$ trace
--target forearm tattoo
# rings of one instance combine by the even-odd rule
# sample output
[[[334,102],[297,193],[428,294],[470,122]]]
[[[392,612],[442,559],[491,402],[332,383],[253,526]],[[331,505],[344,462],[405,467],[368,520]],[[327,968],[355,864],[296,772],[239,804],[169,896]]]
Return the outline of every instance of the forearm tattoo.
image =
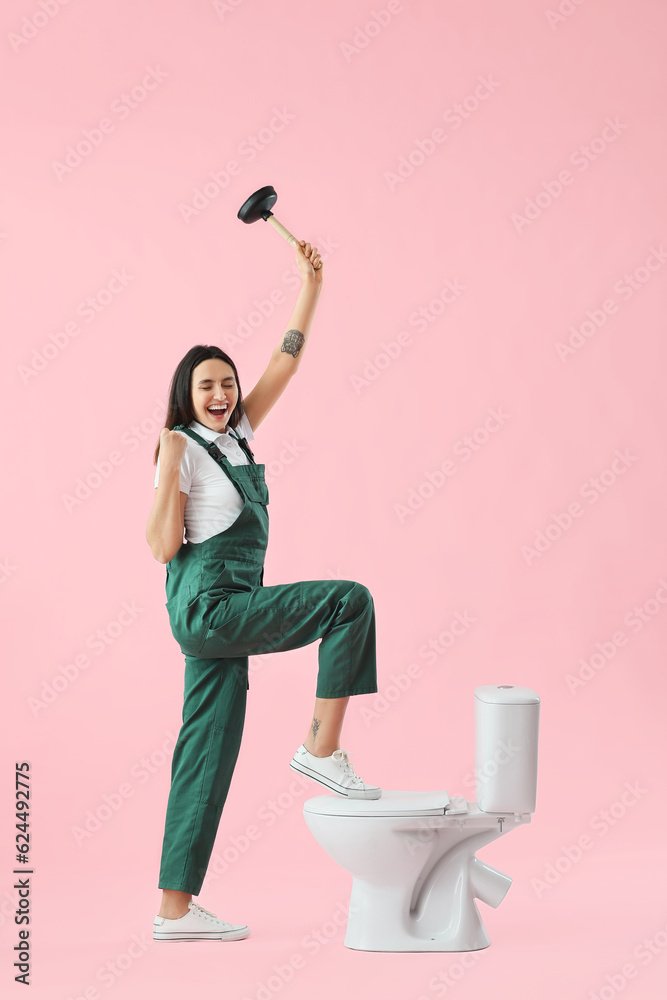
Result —
[[[296,358],[305,341],[304,335],[299,331],[295,329],[290,329],[285,334],[281,347],[281,351],[289,354]]]

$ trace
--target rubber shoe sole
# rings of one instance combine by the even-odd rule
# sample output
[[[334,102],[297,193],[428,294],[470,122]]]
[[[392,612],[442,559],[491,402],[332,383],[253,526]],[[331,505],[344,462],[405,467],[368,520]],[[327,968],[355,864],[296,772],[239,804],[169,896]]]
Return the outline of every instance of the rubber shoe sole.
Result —
[[[245,939],[249,934],[249,928],[245,925],[233,925],[218,918],[217,915],[195,903],[191,900],[188,905],[188,912],[180,917],[172,919],[157,915],[153,922],[153,941],[186,941],[209,940],[231,941]]]
[[[201,932],[190,934],[165,933],[161,935],[154,926],[153,940],[162,942],[167,941],[196,941],[200,940],[223,941],[231,941],[245,939],[249,934],[249,929],[238,931],[222,933],[210,932]]]
[[[206,931],[189,933],[161,932],[154,923],[153,932],[153,940],[158,941],[194,941],[198,940],[229,941],[240,940],[249,936],[249,927],[239,927],[226,932]]]

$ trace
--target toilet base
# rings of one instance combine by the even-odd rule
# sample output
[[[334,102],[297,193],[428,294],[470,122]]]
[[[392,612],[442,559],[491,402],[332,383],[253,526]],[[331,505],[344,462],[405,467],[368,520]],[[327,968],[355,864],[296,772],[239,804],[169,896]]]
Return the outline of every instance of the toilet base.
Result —
[[[460,952],[482,950],[490,946],[490,941],[474,899],[458,900],[452,911],[457,911],[453,920],[449,919],[449,925],[438,931],[424,926],[422,934],[418,920],[412,922],[409,931],[400,919],[392,928],[389,914],[400,914],[400,908],[396,893],[368,885],[354,878],[352,887],[344,946],[353,950],[383,952]],[[508,889],[512,879],[508,879]]]
[[[352,885],[344,946],[353,950],[384,952],[461,952],[485,950],[491,944],[475,900],[495,908],[501,904],[513,879],[476,858],[476,852],[517,827],[530,822],[531,814],[485,813],[474,803],[450,797],[444,793],[423,793],[422,805],[410,804],[408,792],[388,791],[379,802],[364,803],[356,807],[325,796],[304,802],[304,815],[312,834],[329,856],[352,875]],[[452,812],[448,812],[441,800],[444,794]]]
[[[380,885],[354,875],[344,945],[353,950],[384,952],[462,952],[482,950],[490,946],[490,941],[476,903],[476,898],[495,908],[502,902],[512,882],[511,878],[477,858],[474,852],[501,834],[494,830],[484,830],[451,847],[415,886]]]

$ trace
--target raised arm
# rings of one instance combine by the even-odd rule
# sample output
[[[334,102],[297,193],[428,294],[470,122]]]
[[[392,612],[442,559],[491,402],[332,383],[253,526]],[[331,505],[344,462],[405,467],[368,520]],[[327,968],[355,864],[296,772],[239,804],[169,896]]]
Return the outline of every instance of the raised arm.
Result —
[[[293,374],[297,371],[307,340],[322,284],[322,267],[314,267],[320,260],[317,248],[304,241],[295,248],[296,258],[302,277],[302,285],[286,329],[272,353],[268,366],[252,390],[244,397],[243,405],[254,432],[280,397]]]
[[[180,491],[180,463],[186,447],[186,437],[179,432],[162,428],[160,435],[160,473],[158,485],[155,489],[154,502],[146,529],[146,538],[155,559],[163,564],[170,561],[182,545],[184,532],[184,512],[188,494]]]

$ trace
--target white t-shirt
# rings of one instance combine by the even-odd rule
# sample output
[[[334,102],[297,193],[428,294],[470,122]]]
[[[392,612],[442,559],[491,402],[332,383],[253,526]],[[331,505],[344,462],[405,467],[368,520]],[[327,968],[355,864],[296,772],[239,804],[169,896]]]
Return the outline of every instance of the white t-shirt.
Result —
[[[203,446],[182,431],[178,431],[186,440],[186,449],[182,457],[180,468],[180,491],[188,494],[184,512],[185,537],[188,542],[199,543],[226,529],[237,519],[243,508],[243,501],[235,486],[220,465],[212,459]],[[213,441],[232,465],[249,464],[247,456],[230,432],[219,433],[194,420],[188,426],[208,442]],[[254,436],[249,420],[244,413],[234,432],[250,441]],[[158,455],[154,484],[156,488],[159,481],[160,463]]]

